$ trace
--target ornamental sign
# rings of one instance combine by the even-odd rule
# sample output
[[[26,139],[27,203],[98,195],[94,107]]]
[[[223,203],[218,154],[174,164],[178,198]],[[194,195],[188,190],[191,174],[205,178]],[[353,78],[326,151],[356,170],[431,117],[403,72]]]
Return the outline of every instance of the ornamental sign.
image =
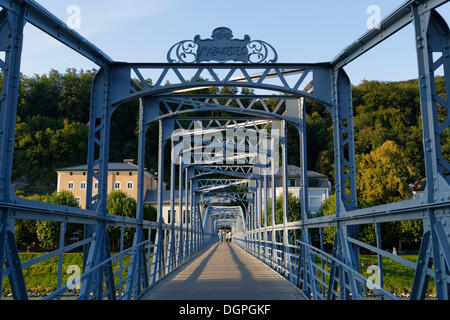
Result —
[[[278,58],[277,53],[273,47],[264,41],[258,40],[251,40],[249,36],[245,35],[243,39],[233,39],[232,31],[228,28],[220,27],[214,30],[210,39],[201,39],[199,35],[195,36],[194,40],[186,40],[179,42],[172,46],[167,55],[168,62],[173,63],[197,63],[214,61],[222,63],[232,61],[246,63],[276,63]]]

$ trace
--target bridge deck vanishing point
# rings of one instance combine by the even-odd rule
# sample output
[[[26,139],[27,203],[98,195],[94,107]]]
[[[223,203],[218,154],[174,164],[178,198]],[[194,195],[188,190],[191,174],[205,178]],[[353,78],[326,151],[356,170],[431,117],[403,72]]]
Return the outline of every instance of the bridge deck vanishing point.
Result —
[[[212,246],[198,257],[159,283],[143,296],[140,300],[305,300],[301,291],[262,262],[234,244],[225,242],[221,244],[218,243]]]

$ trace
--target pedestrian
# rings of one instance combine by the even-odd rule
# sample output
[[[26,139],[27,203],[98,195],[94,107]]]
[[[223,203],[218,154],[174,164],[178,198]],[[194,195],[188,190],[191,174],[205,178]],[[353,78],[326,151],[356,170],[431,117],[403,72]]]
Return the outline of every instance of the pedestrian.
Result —
[[[230,232],[227,232],[226,235],[226,241],[229,242],[230,240]]]
[[[222,233],[219,229],[218,234],[218,242],[221,243],[222,241]]]
[[[229,235],[229,241],[231,244],[232,240],[232,233],[230,230]]]
[[[393,247],[393,252],[392,253],[393,255],[397,255],[397,252],[395,247]]]

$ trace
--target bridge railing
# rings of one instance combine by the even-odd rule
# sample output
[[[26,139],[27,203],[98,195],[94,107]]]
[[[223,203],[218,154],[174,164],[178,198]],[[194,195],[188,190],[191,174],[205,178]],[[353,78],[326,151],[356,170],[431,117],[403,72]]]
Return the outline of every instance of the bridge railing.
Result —
[[[390,288],[385,288],[385,280],[389,277],[409,277],[408,281],[413,285],[409,294],[411,299],[426,299],[424,289],[419,287],[422,283],[419,278],[424,274],[434,283],[436,277],[435,270],[428,265],[424,266],[423,261],[403,258],[395,253],[382,249],[384,244],[381,240],[381,224],[382,218],[373,216],[373,220],[381,220],[368,225],[374,228],[376,239],[376,246],[347,235],[346,240],[355,253],[353,261],[346,261],[339,253],[340,248],[334,245],[332,252],[327,252],[324,246],[324,228],[332,228],[333,222],[322,222],[322,226],[313,229],[302,226],[301,221],[260,228],[233,236],[233,242],[263,262],[295,285],[305,293],[306,297],[317,300],[336,299],[370,299],[393,300],[401,299],[397,291],[395,295]],[[314,241],[308,243],[303,240],[302,232],[315,233]],[[373,259],[378,259],[375,263],[370,262],[360,256],[362,250],[368,255],[372,255]],[[287,246],[283,239],[283,229],[286,229],[289,240]],[[443,281],[450,284],[450,277],[447,273]],[[387,271],[384,267],[384,263],[390,261],[391,265]],[[422,245],[418,257],[423,256],[422,251],[427,247]],[[415,215],[410,215],[409,220],[417,220]],[[426,231],[423,236],[424,240],[429,236]],[[403,219],[408,219],[408,214],[404,213]],[[422,223],[428,223],[426,217]],[[271,241],[273,232],[275,241]],[[397,220],[390,217],[390,222]],[[327,218],[333,220],[334,215]],[[354,217],[356,225],[358,217]],[[393,266],[397,270],[391,270]],[[361,269],[366,266],[366,270]]]
[[[16,263],[7,265],[1,269],[0,282],[0,291],[10,289],[15,299],[27,299],[31,289],[26,276],[21,279],[17,274],[30,274],[27,269],[40,264],[48,263],[50,259],[57,258],[57,263],[53,262],[57,273],[51,276],[45,274],[41,280],[38,275],[33,275],[33,281],[41,282],[43,288],[49,278],[54,283],[56,277],[56,289],[49,293],[40,293],[44,300],[52,300],[70,296],[79,299],[136,299],[146,290],[188,261],[197,253],[216,240],[216,235],[206,234],[190,225],[182,227],[172,224],[165,224],[145,220],[141,222],[135,219],[112,215],[101,217],[91,215],[89,211],[65,206],[41,203],[17,198],[16,210],[10,218],[10,223],[14,224],[16,219],[34,221],[48,221],[56,223],[59,227],[59,244],[57,249],[42,254],[34,258],[22,262],[17,248],[9,248],[9,254],[16,257]],[[89,247],[94,245],[96,238],[95,233],[71,244],[66,234],[68,224],[77,224],[85,228],[103,221],[107,227],[115,227],[120,228],[120,247],[117,252],[107,255],[103,252],[98,255],[95,265],[91,268],[87,266]],[[126,244],[125,239],[125,230],[130,230],[136,234],[139,228],[143,229],[144,239],[141,243]],[[66,254],[83,251],[83,265],[74,265],[67,267],[68,258]],[[37,209],[39,205],[49,206],[44,212]],[[12,228],[7,229],[8,237],[13,237]],[[10,280],[8,289],[4,280],[7,276]],[[6,206],[10,209],[11,205],[0,204],[0,208]],[[145,258],[138,263],[140,255]],[[100,274],[107,274],[103,278]]]

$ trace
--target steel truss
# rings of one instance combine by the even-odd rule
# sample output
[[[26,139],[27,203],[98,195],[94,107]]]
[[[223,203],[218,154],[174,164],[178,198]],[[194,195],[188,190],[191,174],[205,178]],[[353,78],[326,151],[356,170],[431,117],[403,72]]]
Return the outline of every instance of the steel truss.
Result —
[[[382,275],[382,257],[394,260],[415,270],[411,299],[424,299],[430,276],[435,278],[437,299],[448,300],[450,285],[450,214],[449,159],[442,154],[440,137],[450,128],[448,100],[436,94],[434,72],[443,67],[446,91],[450,93],[450,38],[448,26],[435,9],[448,1],[444,0],[408,1],[382,21],[381,28],[369,31],[328,63],[306,64],[256,63],[127,63],[114,61],[35,2],[31,0],[0,0],[0,51],[5,53],[5,61],[0,61],[3,77],[0,116],[0,212],[0,289],[8,275],[14,299],[28,299],[23,269],[58,255],[58,289],[44,299],[58,299],[70,291],[69,284],[62,284],[63,253],[83,247],[83,266],[79,299],[134,299],[214,242],[219,228],[232,226],[234,242],[263,261],[299,287],[311,299],[361,299],[374,295],[386,300],[398,298],[383,288],[383,281],[374,286],[360,271],[359,248],[376,252]],[[11,185],[19,77],[23,38],[23,27],[28,22],[100,66],[93,83],[89,134],[87,182],[87,210],[82,210],[17,198]],[[351,83],[343,67],[410,23],[414,24],[417,49],[427,187],[424,197],[398,203],[357,210],[353,117]],[[110,127],[112,114],[121,104],[136,99],[140,101],[138,160],[139,172],[136,218],[125,218],[108,214],[106,206]],[[305,108],[307,99],[318,102],[330,111],[334,123],[336,215],[312,218],[308,213],[308,194]],[[58,249],[26,262],[21,263],[14,234],[15,219],[54,221],[61,224],[61,241]],[[405,220],[423,220],[424,232],[417,264],[381,249],[381,223]],[[158,153],[158,222],[144,221],[144,181],[145,139],[150,123],[159,122]],[[301,195],[301,221],[289,221],[287,173],[287,123],[291,123],[298,131],[300,139]],[[164,151],[167,144],[171,151],[170,182],[170,223],[163,220]],[[268,131],[266,145],[238,135],[212,141],[209,136],[233,131],[252,132]],[[63,242],[67,223],[84,224],[84,239],[72,244]],[[375,224],[377,246],[366,244],[358,239],[358,225]],[[275,179],[280,169],[284,189],[281,223],[277,223]],[[240,87],[266,90],[267,94],[222,95],[217,93],[220,87]],[[121,251],[111,255],[107,225],[121,228]],[[335,227],[337,231],[332,254],[325,253],[323,245],[323,228]],[[123,239],[126,227],[136,230],[132,246],[125,249]],[[199,158],[209,147],[227,150],[218,157]],[[228,115],[212,119],[199,115],[209,111]],[[438,121],[438,106],[446,110],[446,119]],[[211,94],[190,94],[198,89],[209,89]],[[99,182],[98,193],[92,191],[93,179]],[[154,85],[147,80],[146,74],[153,74]],[[317,231],[319,235],[317,244],[311,236]],[[275,107],[268,104],[275,99]]]

